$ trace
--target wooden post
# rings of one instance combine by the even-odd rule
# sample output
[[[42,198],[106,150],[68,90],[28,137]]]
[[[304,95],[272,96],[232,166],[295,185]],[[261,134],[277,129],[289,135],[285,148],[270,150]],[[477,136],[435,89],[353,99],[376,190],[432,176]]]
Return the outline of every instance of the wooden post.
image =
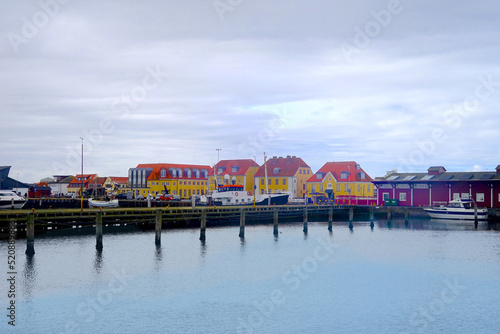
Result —
[[[27,246],[25,254],[29,256],[33,256],[35,254],[34,245],[34,213],[30,213],[28,216],[26,229],[27,239]]]
[[[392,213],[391,208],[388,208],[387,216],[387,220],[391,220],[392,218]]]
[[[354,211],[352,207],[349,209],[349,221],[351,222],[353,221]]]
[[[206,221],[207,217],[205,209],[204,211],[203,209],[201,215],[200,232],[200,238],[198,238],[202,241],[205,241],[206,239]]]
[[[278,228],[279,214],[277,208],[274,208],[273,210],[274,226],[273,233],[276,237],[278,234]]]
[[[243,208],[241,209],[240,210],[240,229],[239,236],[240,238],[244,238],[245,230],[245,212]]]
[[[329,214],[328,219],[328,229],[331,233],[332,229],[333,215],[333,208],[330,208],[329,211],[328,216]]]
[[[308,232],[308,212],[307,205],[305,209],[304,208],[303,225],[303,232],[306,233]]]
[[[373,206],[370,206],[370,221],[373,221],[374,219],[374,210]]]
[[[101,250],[102,250],[103,246],[103,235],[102,216],[102,212],[100,209],[96,214],[96,249]]]
[[[155,244],[157,245],[161,245],[161,240],[162,220],[162,211],[161,209],[157,209],[156,211],[155,224]]]

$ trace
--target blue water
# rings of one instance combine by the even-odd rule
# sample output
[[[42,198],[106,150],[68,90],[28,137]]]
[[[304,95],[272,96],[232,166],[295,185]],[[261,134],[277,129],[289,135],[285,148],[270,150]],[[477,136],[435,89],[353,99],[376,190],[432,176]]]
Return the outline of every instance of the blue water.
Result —
[[[498,333],[500,301],[500,233],[482,226],[477,230],[470,226],[451,224],[414,223],[405,228],[404,222],[394,222],[389,229],[384,222],[378,222],[372,230],[368,223],[359,222],[351,231],[345,223],[335,223],[330,234],[325,223],[310,223],[307,235],[303,233],[301,223],[280,226],[279,237],[274,237],[271,225],[247,226],[244,241],[238,237],[239,227],[208,228],[206,243],[200,242],[198,229],[163,230],[161,249],[154,245],[154,232],[105,233],[103,253],[95,252],[95,236],[37,237],[35,243],[35,257],[29,261],[24,254],[25,240],[17,240],[16,317],[15,328],[7,324],[7,286],[2,279],[0,333],[291,333]],[[1,242],[0,248],[2,272],[6,274],[7,243]]]

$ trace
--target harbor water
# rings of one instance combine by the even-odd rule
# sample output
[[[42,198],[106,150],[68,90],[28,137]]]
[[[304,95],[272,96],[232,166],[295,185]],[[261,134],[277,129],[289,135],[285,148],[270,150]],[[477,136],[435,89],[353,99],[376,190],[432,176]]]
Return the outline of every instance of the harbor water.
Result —
[[[500,232],[481,222],[477,229],[470,223],[395,220],[391,222],[377,220],[372,228],[369,222],[354,222],[352,230],[346,222],[334,222],[330,233],[327,223],[309,223],[306,233],[301,223],[280,224],[278,236],[273,235],[273,225],[252,225],[246,227],[244,239],[238,237],[239,226],[208,228],[205,242],[199,241],[199,229],[163,230],[160,247],[156,247],[154,231],[105,231],[102,252],[96,251],[94,233],[64,236],[55,232],[36,237],[34,257],[25,256],[26,240],[16,240],[15,311],[15,326],[9,325],[9,280],[7,264],[8,244],[3,240],[0,245],[4,278],[0,284],[2,313],[0,333],[316,333],[498,333],[500,301]]]

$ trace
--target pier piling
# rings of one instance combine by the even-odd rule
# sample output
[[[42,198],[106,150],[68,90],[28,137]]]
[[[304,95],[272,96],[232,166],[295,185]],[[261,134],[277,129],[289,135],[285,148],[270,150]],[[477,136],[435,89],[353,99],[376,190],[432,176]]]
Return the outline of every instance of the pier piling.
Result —
[[[387,220],[389,220],[389,222],[392,218],[392,211],[389,207],[388,209],[387,214]]]
[[[102,215],[102,211],[98,211],[96,214],[96,249],[101,250],[102,250],[103,246],[103,234]]]
[[[308,212],[307,205],[305,209],[304,208],[303,223],[303,232],[306,233],[308,232]]]
[[[204,211],[203,209],[201,215],[200,232],[200,238],[198,238],[202,241],[205,241],[206,239],[206,223],[207,217],[205,209]]]
[[[240,209],[240,229],[239,236],[240,238],[244,238],[245,230],[245,213],[244,209]]]
[[[330,208],[328,212],[328,229],[331,233],[332,230],[333,216],[333,208]]]
[[[33,256],[35,254],[34,245],[34,230],[35,232],[34,223],[34,213],[30,213],[28,216],[27,221],[26,231],[27,241],[27,246],[25,254],[29,256]]]
[[[155,244],[158,245],[156,246],[161,245],[161,240],[162,220],[162,211],[163,210],[159,209],[157,211],[156,209],[155,226]]]
[[[275,208],[274,207],[273,214],[273,220],[274,224],[273,233],[276,237],[278,234],[278,228],[279,214],[277,209]]]

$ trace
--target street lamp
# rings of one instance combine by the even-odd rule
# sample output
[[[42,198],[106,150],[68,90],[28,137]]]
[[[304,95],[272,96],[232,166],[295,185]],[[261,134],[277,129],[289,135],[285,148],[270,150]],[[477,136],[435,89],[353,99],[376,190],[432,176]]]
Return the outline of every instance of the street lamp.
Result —
[[[81,189],[80,187],[81,195],[81,211],[83,211],[83,148],[84,146],[83,141],[83,137],[80,137],[81,141],[82,141],[81,146],[81,176],[80,181]]]

